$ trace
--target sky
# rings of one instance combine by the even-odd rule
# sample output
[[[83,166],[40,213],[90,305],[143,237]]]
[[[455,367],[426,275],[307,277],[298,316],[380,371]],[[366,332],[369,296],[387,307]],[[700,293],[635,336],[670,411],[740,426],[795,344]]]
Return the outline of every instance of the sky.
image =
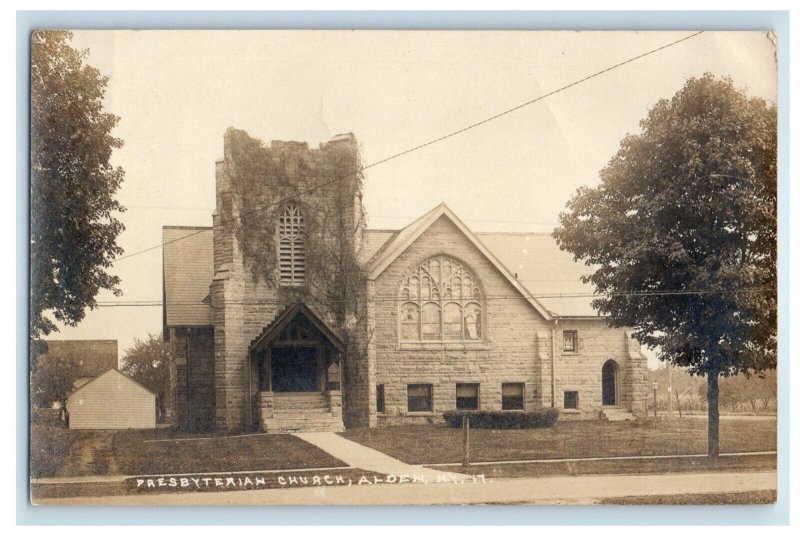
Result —
[[[104,109],[121,117],[114,134],[126,143],[111,159],[125,170],[125,180],[117,198],[128,210],[119,217],[127,229],[117,238],[126,256],[160,244],[162,225],[210,226],[214,202],[214,161],[222,156],[223,135],[228,126],[244,130],[257,139],[307,141],[312,148],[340,133],[355,133],[366,165],[452,132],[529,101],[609,67],[687,36],[693,32],[269,31],[90,31],[75,31],[73,47],[89,49],[88,62],[109,77]],[[776,102],[777,80],[774,44],[765,32],[707,32],[598,76],[470,130],[367,170],[364,194],[369,229],[398,229],[441,202],[445,202],[475,231],[551,232],[568,200],[580,186],[597,186],[601,169],[617,151],[624,135],[639,132],[639,122],[659,99],[671,98],[690,78],[709,73],[729,77],[748,94]],[[118,339],[121,356],[136,340],[161,331],[162,311],[160,307],[102,307],[89,311],[78,327],[62,327],[51,339]],[[100,303],[120,301],[161,301],[161,249],[157,248],[116,262],[113,271],[121,277],[123,298],[104,291],[97,298]],[[651,368],[658,361],[650,354]]]

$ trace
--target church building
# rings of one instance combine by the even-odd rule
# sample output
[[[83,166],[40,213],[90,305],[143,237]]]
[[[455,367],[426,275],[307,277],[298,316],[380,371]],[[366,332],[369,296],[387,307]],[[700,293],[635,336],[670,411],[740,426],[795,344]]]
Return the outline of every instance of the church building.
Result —
[[[613,328],[590,307],[592,288],[579,279],[588,269],[559,248],[549,233],[474,233],[446,204],[420,208],[420,217],[400,230],[372,230],[364,225],[357,144],[353,134],[339,135],[313,149],[305,143],[274,141],[267,146],[231,128],[225,133],[224,157],[216,162],[216,205],[212,227],[163,227],[163,327],[171,358],[169,416],[178,427],[194,430],[328,431],[409,423],[439,423],[443,411],[455,409],[513,411],[558,407],[562,418],[625,418],[645,412],[648,389],[646,359],[627,330]]]

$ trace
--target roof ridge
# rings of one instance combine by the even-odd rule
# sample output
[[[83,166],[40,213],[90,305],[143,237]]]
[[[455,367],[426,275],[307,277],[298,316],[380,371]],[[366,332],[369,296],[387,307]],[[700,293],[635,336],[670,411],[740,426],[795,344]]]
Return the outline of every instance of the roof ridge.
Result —
[[[534,231],[530,232],[520,231],[481,231],[477,232],[474,232],[474,234],[479,235],[530,235],[545,236],[552,237],[552,233],[550,232]]]
[[[171,229],[194,230],[209,230],[213,229],[213,225],[211,226],[199,226],[177,225],[164,225],[161,230]]]

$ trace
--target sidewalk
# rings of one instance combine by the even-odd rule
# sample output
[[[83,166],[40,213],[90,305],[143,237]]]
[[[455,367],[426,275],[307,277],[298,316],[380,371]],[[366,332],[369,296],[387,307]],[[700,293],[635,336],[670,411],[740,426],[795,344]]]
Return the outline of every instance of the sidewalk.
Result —
[[[279,469],[200,473],[163,473],[143,475],[104,475],[31,478],[31,484],[56,485],[54,484],[119,483],[132,478],[150,478],[180,476],[200,476],[224,474],[229,475],[278,474],[289,474],[297,472],[318,472],[333,471],[351,468],[367,469],[365,465],[387,468],[387,471],[371,469],[384,474],[427,474],[430,481],[436,481],[438,475],[463,478],[465,474],[433,470],[426,467],[453,467],[461,465],[456,463],[431,464],[427,466],[405,464],[399,460],[340,437],[336,436],[348,444],[328,442],[325,447],[316,445],[323,450],[332,449],[344,450],[337,457],[350,466],[309,468]],[[488,461],[471,462],[471,467],[482,466],[532,464],[546,464],[590,461],[668,459],[679,458],[705,458],[706,454],[676,454],[668,455],[619,456],[606,457],[539,459]],[[720,454],[721,458],[756,456],[777,454],[777,451],[759,451],[757,452],[729,453]],[[301,433],[298,437],[306,440]]]
[[[439,479],[460,480],[464,478],[463,474],[450,473],[424,467],[420,465],[410,465],[373,449],[330,432],[307,432],[291,434],[309,443],[342,461],[351,467],[389,475],[416,475],[432,481]]]
[[[611,475],[510,479],[494,480],[476,484],[437,483],[432,485],[418,484],[389,484],[216,492],[160,494],[104,497],[84,497],[38,500],[36,504],[128,505],[400,505],[489,504],[590,504],[604,499],[632,496],[657,496],[683,494],[726,493],[776,489],[777,475],[776,471],[743,473],[712,473],[645,475]]]

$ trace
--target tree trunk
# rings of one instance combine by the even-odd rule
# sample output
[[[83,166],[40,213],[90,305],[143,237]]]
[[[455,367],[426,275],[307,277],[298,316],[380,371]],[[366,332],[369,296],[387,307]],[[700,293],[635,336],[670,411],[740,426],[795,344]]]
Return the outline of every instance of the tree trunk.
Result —
[[[716,461],[719,457],[719,375],[717,371],[710,371],[707,376],[708,389],[707,393],[708,405],[708,456],[710,460]]]

